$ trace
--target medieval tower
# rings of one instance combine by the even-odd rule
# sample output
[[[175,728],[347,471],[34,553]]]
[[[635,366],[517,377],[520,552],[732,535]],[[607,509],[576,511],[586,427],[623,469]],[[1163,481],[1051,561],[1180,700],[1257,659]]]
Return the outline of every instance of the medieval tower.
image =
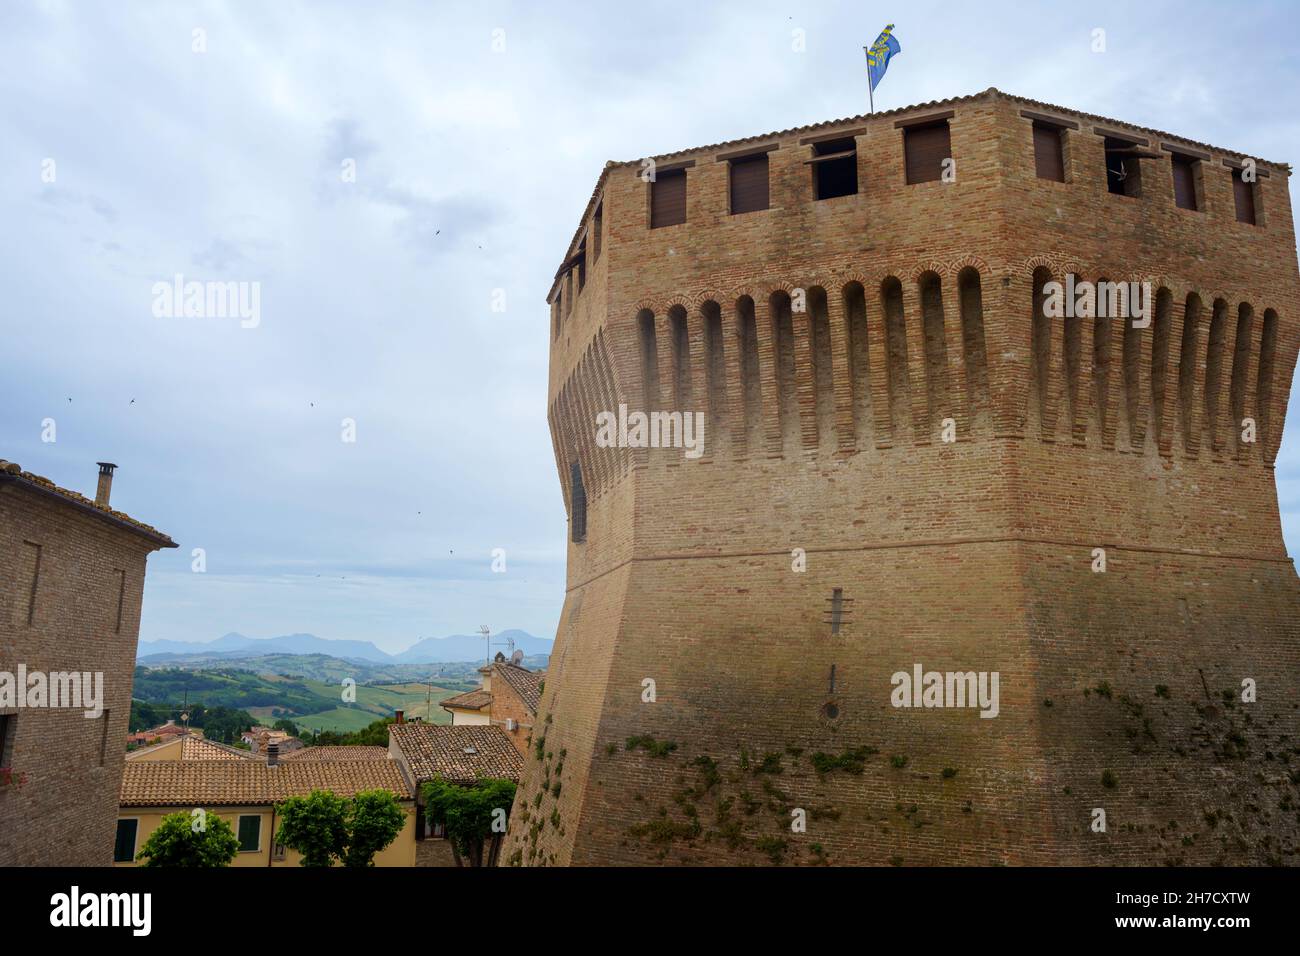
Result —
[[[1300,835],[1300,583],[1282,540],[1273,470],[1300,339],[1300,288],[1286,165],[993,91],[606,166],[551,290],[549,421],[570,523],[567,594],[502,861],[517,864],[1293,864]],[[702,413],[703,447],[639,447],[635,438],[597,441],[599,417],[640,412]],[[1146,316],[1107,313],[1105,283],[1134,283],[1128,309],[1145,299]],[[899,678],[933,671],[944,686],[901,702]],[[1052,282],[1072,289],[1062,313]]]

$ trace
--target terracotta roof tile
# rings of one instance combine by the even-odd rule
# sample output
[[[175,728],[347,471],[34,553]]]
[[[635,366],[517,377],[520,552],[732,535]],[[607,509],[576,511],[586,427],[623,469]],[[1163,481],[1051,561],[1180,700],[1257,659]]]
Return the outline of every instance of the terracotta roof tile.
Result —
[[[420,723],[406,723],[389,725],[390,739],[395,742],[418,782],[441,777],[457,783],[467,784],[484,777],[503,778],[518,782],[522,766],[522,756],[503,730],[496,726],[474,725],[449,726]]]
[[[388,749],[380,746],[354,745],[308,746],[281,756],[279,761],[363,760],[384,760],[388,758]]]
[[[494,667],[494,679],[501,679],[519,696],[531,713],[536,714],[540,703],[540,686],[545,673],[531,671],[507,662],[505,663],[497,662]]]
[[[195,761],[177,761],[127,762],[124,767],[120,804],[124,807],[267,805],[295,796],[305,796],[318,789],[349,797],[366,790],[387,789],[403,800],[412,799],[412,793],[395,761],[387,760],[313,761],[295,761],[271,767],[260,761],[199,760]]]
[[[440,704],[445,708],[455,708],[469,710],[480,710],[491,705],[492,701],[492,694],[480,688],[445,699]]]
[[[258,761],[264,759],[252,753],[194,736],[184,736],[182,740],[182,760],[217,760],[221,761],[244,760]]]

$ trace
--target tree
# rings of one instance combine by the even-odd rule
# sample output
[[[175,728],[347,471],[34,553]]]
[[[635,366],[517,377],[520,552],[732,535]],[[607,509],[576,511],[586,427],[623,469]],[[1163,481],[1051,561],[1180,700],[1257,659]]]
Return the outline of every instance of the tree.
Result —
[[[374,856],[394,841],[405,823],[405,813],[391,793],[383,789],[358,793],[350,802],[350,812],[348,818],[350,837],[348,849],[343,859],[344,865],[350,867],[372,867]]]
[[[428,820],[444,827],[457,865],[479,867],[484,865],[484,847],[488,849],[486,865],[495,865],[516,791],[516,784],[506,779],[485,778],[470,786],[458,785],[440,777],[425,784],[423,792]]]
[[[183,811],[166,815],[150,836],[137,856],[143,867],[222,867],[230,865],[239,851],[239,842],[230,824],[215,814],[197,809],[192,813]]]
[[[283,718],[276,721],[273,725],[272,730],[281,730],[295,737],[299,736],[299,729],[292,720]]]
[[[393,842],[405,824],[405,813],[395,797],[387,789],[359,792],[351,799],[341,798],[329,791],[314,791],[306,797],[291,797],[277,807],[281,820],[276,841],[302,854],[300,865],[310,867],[329,867],[337,862],[350,867],[372,867],[374,856]]]

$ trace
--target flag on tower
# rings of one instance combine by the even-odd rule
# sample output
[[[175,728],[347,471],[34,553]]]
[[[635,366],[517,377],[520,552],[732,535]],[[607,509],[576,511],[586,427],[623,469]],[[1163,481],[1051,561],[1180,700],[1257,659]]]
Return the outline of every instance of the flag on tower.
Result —
[[[896,38],[892,34],[894,24],[889,24],[884,29],[871,47],[865,48],[870,88],[872,93],[885,74],[890,59],[901,51],[901,46]]]

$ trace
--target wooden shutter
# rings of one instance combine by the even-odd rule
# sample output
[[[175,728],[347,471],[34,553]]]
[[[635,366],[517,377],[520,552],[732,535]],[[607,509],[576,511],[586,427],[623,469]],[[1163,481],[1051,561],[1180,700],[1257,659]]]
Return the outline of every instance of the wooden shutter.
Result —
[[[909,127],[904,130],[905,161],[907,184],[941,180],[942,162],[951,156],[949,127],[946,120],[930,125]]]
[[[767,153],[762,155],[733,160],[730,164],[731,214],[736,214],[769,209],[769,167]]]
[[[1256,220],[1253,190],[1253,184],[1244,181],[1240,170],[1234,170],[1233,175],[1233,187],[1236,216],[1236,221],[1255,225]]]
[[[114,855],[114,862],[133,862],[135,857],[135,846],[137,837],[138,823],[137,819],[118,819],[117,824]]]
[[[1180,208],[1197,210],[1195,188],[1194,160],[1175,154],[1172,157],[1172,164],[1175,204]]]
[[[651,228],[656,228],[686,223],[686,170],[658,171],[655,181],[651,183]]]
[[[1049,124],[1036,122],[1033,125],[1033,137],[1036,172],[1036,177],[1061,182],[1065,182],[1062,143],[1062,132],[1060,128]]]

